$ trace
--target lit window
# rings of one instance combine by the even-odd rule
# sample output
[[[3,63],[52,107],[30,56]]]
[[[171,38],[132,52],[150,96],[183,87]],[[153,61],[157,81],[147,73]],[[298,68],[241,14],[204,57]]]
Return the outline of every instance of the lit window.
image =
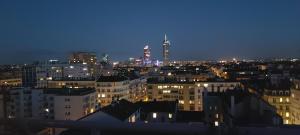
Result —
[[[280,98],[280,102],[284,101],[282,100],[284,99]]]
[[[285,124],[289,124],[289,119],[288,121],[287,119]]]
[[[208,86],[208,84],[204,84],[204,87],[207,88]]]
[[[75,66],[70,66],[71,69],[75,68],[73,67]]]
[[[171,76],[173,74],[170,72],[169,71],[168,76]]]
[[[184,104],[184,101],[183,100],[179,100],[179,104]]]
[[[47,108],[44,110],[47,112],[49,112],[49,109]]]
[[[154,119],[157,118],[157,113],[153,113],[153,117]]]
[[[169,116],[169,120],[170,119],[172,118],[172,114],[170,112],[168,116]]]
[[[163,90],[163,93],[170,93],[172,91],[168,90]]]
[[[135,122],[136,120],[135,116],[134,114],[131,118],[131,121],[129,122]]]
[[[90,108],[90,113],[93,113],[94,111],[93,107],[91,110]]]
[[[289,102],[289,98],[286,98],[286,102]]]
[[[220,115],[216,114],[216,118],[219,118],[219,116]]]
[[[292,95],[293,99],[295,96],[293,92]]]
[[[87,71],[87,68],[83,68],[83,71]]]
[[[215,126],[219,126],[219,122],[217,121],[215,121]]]
[[[105,94],[101,94],[101,97],[104,98],[107,96]]]
[[[286,112],[286,117],[289,117],[289,112]]]

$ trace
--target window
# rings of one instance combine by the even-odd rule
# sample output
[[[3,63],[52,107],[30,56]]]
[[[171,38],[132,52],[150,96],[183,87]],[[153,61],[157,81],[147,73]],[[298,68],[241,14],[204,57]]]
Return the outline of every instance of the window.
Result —
[[[170,93],[172,91],[168,90],[163,90],[163,93]]]
[[[216,115],[216,118],[219,118],[218,112]]]
[[[190,104],[194,104],[194,101],[190,100],[189,103]]]
[[[289,112],[286,112],[286,117],[289,117]]]
[[[169,120],[170,119],[172,118],[172,114],[170,112],[168,116],[169,116]]]
[[[179,104],[184,104],[184,101],[183,100],[179,100]]]
[[[153,117],[154,119],[157,118],[157,113],[153,113]]]
[[[217,121],[215,121],[215,125],[216,127],[219,126],[219,122]]]
[[[136,119],[134,114],[133,116],[129,118],[129,122],[134,122],[132,123],[136,122]]]
[[[284,101],[282,100],[284,99],[280,98],[280,102]]]
[[[286,98],[286,102],[289,102],[289,98]]]

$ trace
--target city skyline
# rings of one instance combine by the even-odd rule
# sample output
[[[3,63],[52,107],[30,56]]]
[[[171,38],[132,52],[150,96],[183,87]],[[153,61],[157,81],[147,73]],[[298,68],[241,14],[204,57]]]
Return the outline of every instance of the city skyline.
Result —
[[[300,44],[299,36],[300,34],[300,10],[297,6],[300,2],[293,0],[287,2],[279,1],[256,1],[226,3],[226,1],[215,2],[195,1],[184,2],[176,1],[133,1],[94,1],[87,3],[63,1],[29,1],[0,1],[0,7],[1,11],[0,16],[4,20],[0,22],[0,44],[2,48],[0,51],[0,64],[27,63],[37,60],[43,60],[54,58],[65,60],[67,55],[75,51],[93,51],[99,56],[105,52],[114,60],[126,60],[130,57],[138,57],[143,56],[143,48],[145,44],[149,44],[152,58],[163,60],[162,51],[162,42],[165,32],[172,44],[170,47],[170,60],[214,60],[235,58],[246,59],[271,58],[299,58]]]

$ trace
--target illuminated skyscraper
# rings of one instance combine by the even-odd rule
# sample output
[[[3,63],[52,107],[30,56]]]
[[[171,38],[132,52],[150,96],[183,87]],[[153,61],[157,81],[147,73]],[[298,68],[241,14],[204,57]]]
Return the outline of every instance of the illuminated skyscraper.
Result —
[[[163,63],[164,65],[168,65],[169,63],[169,52],[170,42],[167,38],[166,34],[165,33],[165,37],[163,41]]]
[[[150,49],[148,45],[147,44],[144,48],[144,61],[146,62],[150,61],[150,55],[151,57]]]

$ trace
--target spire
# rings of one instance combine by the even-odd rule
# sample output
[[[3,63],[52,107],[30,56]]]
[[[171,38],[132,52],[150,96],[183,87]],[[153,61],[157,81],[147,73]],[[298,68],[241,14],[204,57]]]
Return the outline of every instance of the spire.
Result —
[[[165,41],[167,41],[167,35],[165,33]]]

